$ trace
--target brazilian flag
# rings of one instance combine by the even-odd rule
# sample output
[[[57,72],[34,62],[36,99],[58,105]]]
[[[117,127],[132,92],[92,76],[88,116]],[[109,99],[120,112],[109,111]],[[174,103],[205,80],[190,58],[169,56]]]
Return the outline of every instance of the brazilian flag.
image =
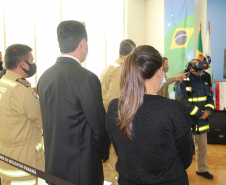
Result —
[[[168,58],[169,64],[169,70],[166,77],[172,77],[182,73],[185,69],[186,64],[193,58],[194,54],[194,0],[165,0],[165,36],[164,40],[165,44],[165,48],[164,56]],[[170,96],[173,91],[174,83],[169,87]]]
[[[203,48],[202,43],[201,30],[200,30],[198,38],[198,41],[196,53],[196,59],[198,55],[203,55]]]
[[[170,48],[170,50],[180,48],[186,48],[192,35],[193,35],[194,29],[195,28],[176,28],[176,29],[173,36]]]

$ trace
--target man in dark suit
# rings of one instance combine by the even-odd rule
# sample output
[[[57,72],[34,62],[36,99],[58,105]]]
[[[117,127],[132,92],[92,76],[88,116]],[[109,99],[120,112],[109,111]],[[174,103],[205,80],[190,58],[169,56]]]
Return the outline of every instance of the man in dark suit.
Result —
[[[46,70],[39,80],[37,89],[40,99],[40,103],[43,122],[44,143],[46,164],[45,168],[46,172],[54,175],[73,183],[77,185],[103,185],[103,173],[102,160],[105,161],[108,159],[110,142],[105,126],[105,117],[106,115],[102,101],[100,81],[96,75],[88,70],[82,67],[81,64],[85,59],[88,52],[87,35],[85,27],[81,22],[75,21],[62,21],[57,28],[57,34],[60,50],[62,54],[53,66]]]

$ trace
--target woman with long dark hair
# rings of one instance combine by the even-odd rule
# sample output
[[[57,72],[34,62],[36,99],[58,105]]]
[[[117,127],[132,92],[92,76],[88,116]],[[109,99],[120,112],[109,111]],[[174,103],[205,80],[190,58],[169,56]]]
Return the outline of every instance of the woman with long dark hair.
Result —
[[[119,98],[112,100],[109,106],[107,116],[107,129],[118,158],[116,165],[116,169],[119,174],[119,185],[140,185],[144,184],[173,185],[189,185],[186,170],[190,165],[192,160],[193,145],[188,114],[183,106],[179,102],[156,95],[158,91],[161,87],[164,81],[164,76],[161,57],[158,51],[151,46],[144,45],[136,48],[133,53],[128,56],[121,69],[120,90],[120,94]]]

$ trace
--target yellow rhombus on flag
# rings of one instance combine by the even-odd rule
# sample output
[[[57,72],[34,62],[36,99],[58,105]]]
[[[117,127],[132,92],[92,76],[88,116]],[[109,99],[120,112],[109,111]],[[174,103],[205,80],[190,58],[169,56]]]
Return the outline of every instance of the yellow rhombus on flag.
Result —
[[[176,29],[173,36],[171,44],[170,49],[182,48],[186,48],[189,41],[194,31],[194,28],[176,28]]]

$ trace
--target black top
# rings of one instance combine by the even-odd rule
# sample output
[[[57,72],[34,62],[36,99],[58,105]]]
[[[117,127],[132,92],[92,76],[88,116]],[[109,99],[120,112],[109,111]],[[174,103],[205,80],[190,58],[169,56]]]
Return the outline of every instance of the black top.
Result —
[[[40,98],[40,102],[43,124],[43,128],[45,151],[45,168],[46,172],[64,179],[77,185],[103,185],[103,173],[102,160],[108,160],[110,142],[106,128],[106,115],[101,94],[101,87],[100,82],[97,76],[91,72],[83,68],[78,62],[71,58],[67,57],[59,57],[54,65],[43,73],[39,81],[37,90]]]
[[[190,166],[192,159],[193,144],[190,127],[189,118],[184,106],[179,103],[180,102],[156,95],[144,95],[144,104],[140,107],[133,120],[133,141],[127,138],[123,139],[120,129],[120,125],[117,124],[117,113],[118,99],[113,99],[109,106],[107,116],[107,129],[118,158],[116,165],[116,169],[119,173],[119,184],[122,185],[154,184],[163,185],[184,185],[189,183],[185,169]]]

